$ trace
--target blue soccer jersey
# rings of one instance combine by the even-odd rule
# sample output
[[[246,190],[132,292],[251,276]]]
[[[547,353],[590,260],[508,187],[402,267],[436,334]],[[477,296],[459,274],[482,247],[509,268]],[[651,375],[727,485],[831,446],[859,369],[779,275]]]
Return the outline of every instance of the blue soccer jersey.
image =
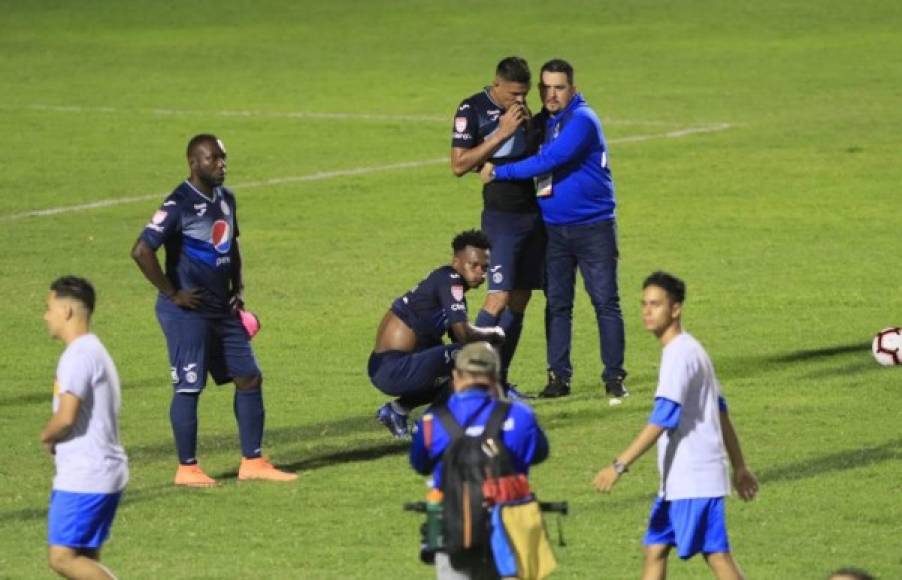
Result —
[[[419,349],[440,343],[452,324],[468,321],[467,306],[465,295],[465,280],[450,266],[444,266],[435,270],[416,286],[392,303],[391,311],[409,326],[416,333]]]
[[[455,114],[452,136],[452,147],[466,149],[471,149],[478,146],[498,130],[500,116],[506,111],[491,99],[489,86],[482,91],[464,100],[459,106]],[[483,187],[484,208],[489,210],[520,213],[530,213],[539,211],[533,179],[529,178],[517,181],[491,182]],[[542,139],[545,116],[541,114],[530,122],[522,125],[492,154],[490,161],[497,166],[517,161],[535,154]]]
[[[176,289],[197,289],[202,303],[195,312],[204,316],[224,316],[230,314],[229,300],[232,293],[233,268],[240,267],[237,263],[237,238],[239,234],[234,194],[222,186],[215,188],[211,196],[207,196],[185,181],[170,194],[152,217],[140,237],[154,250],[165,244],[166,251],[165,274]],[[178,308],[166,300],[174,308]]]

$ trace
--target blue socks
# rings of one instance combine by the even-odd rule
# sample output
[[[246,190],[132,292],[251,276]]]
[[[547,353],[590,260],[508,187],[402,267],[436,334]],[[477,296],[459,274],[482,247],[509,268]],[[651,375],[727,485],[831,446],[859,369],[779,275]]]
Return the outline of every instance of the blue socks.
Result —
[[[508,384],[508,370],[517,347],[522,332],[524,317],[524,312],[515,312],[508,308],[505,309],[500,318],[499,324],[505,332],[506,338],[501,350],[501,367],[502,365],[501,379],[504,384]]]
[[[197,430],[198,423],[197,418],[197,410],[199,393],[183,393],[175,392],[170,407],[170,417],[179,463],[185,465],[196,464]]]
[[[262,443],[265,414],[262,395],[262,388],[250,389],[236,389],[234,399],[234,412],[237,420],[243,458],[259,458],[262,454]]]
[[[505,331],[506,337],[500,353],[501,357],[502,369],[501,378],[503,383],[507,384],[507,372],[517,347],[523,328],[524,313],[520,312],[514,312],[509,308],[505,308],[499,316],[495,316],[481,308],[474,324],[479,327],[486,327],[499,326]]]

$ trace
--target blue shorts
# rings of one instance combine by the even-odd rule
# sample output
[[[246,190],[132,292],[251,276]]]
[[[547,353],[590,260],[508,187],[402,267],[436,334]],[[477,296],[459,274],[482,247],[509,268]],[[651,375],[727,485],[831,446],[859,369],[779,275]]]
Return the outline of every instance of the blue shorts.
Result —
[[[482,228],[492,243],[488,276],[488,292],[507,291],[518,289],[530,290],[543,288],[544,282],[544,263],[546,239],[544,224],[540,213],[518,213],[484,210],[482,216]]]
[[[658,497],[652,506],[647,533],[643,540],[643,545],[668,545],[675,546],[680,559],[688,559],[700,552],[704,554],[731,552],[726,529],[724,498],[697,498],[668,501]]]
[[[162,305],[158,302],[156,311],[157,317],[167,341],[172,381],[176,392],[199,392],[204,388],[208,371],[218,386],[236,378],[261,375],[247,332],[237,317],[208,318],[173,306]]]
[[[458,343],[439,345],[415,352],[390,351],[379,353],[372,353],[368,362],[368,374],[374,386],[386,395],[401,396],[424,392],[431,392],[444,383],[450,377],[454,364],[453,353],[462,347]]]
[[[109,494],[82,493],[52,490],[48,515],[48,545],[95,550],[100,548],[109,535],[121,496],[121,492]]]

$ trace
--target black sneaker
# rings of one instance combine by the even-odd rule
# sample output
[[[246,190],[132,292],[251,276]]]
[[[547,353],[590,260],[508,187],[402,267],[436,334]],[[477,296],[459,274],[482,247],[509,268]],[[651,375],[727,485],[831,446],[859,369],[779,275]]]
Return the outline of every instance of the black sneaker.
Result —
[[[503,388],[506,398],[511,401],[536,399],[536,396],[520,391],[515,384],[506,383]]]
[[[541,398],[555,398],[567,396],[569,395],[571,390],[570,379],[569,377],[558,377],[552,370],[548,370],[548,383],[538,396]]]
[[[624,398],[629,397],[629,392],[624,384],[625,375],[620,377],[616,377],[605,382],[605,389],[608,399],[609,406],[614,406],[622,404]]]

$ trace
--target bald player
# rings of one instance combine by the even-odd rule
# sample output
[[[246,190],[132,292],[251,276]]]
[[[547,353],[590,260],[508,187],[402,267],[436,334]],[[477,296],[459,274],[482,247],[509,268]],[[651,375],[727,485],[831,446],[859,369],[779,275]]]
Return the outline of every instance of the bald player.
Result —
[[[287,482],[296,479],[298,475],[278,470],[262,456],[264,409],[262,394],[262,375],[250,344],[250,337],[235,312],[242,304],[242,265],[238,242],[239,231],[234,193],[223,187],[226,171],[226,149],[215,135],[201,134],[190,139],[186,153],[191,175],[172,192],[153,215],[132,249],[132,257],[145,277],[158,291],[156,314],[167,342],[174,393],[170,409],[170,416],[179,462],[174,484],[193,487],[209,487],[217,483],[199,467],[196,454],[197,440],[197,404],[209,373],[217,384],[235,382],[234,407],[240,436],[242,456],[238,474],[238,480],[257,479]],[[165,274],[156,255],[161,245],[167,249]]]

